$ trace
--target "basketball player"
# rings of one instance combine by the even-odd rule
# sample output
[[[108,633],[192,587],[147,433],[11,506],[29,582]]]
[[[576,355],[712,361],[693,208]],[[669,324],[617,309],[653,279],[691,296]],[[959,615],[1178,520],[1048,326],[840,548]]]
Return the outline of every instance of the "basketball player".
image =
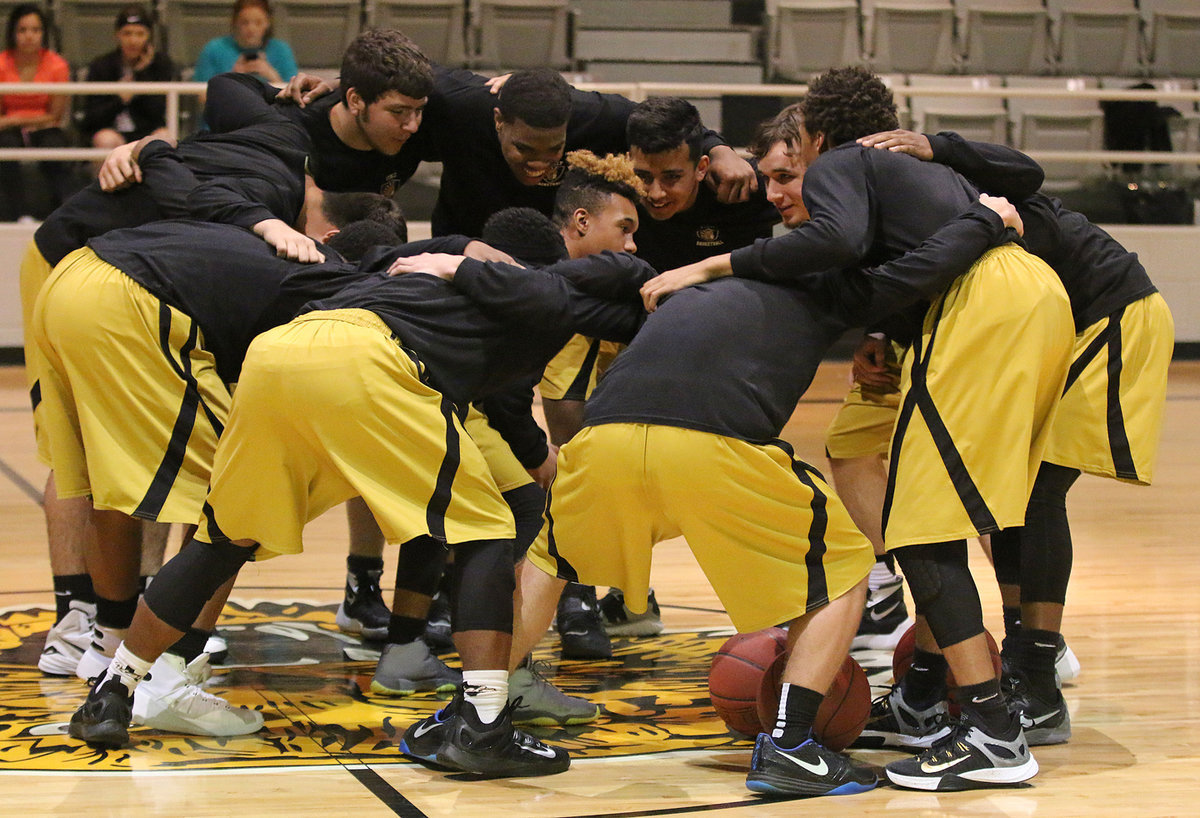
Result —
[[[893,784],[921,789],[951,789],[1019,783],[1038,772],[1018,719],[1010,713],[986,643],[978,594],[967,568],[965,539],[1021,524],[1066,376],[1071,346],[1070,306],[1060,281],[1044,263],[1012,245],[993,249],[933,302],[905,371],[901,411],[894,434],[883,530],[887,548],[896,552],[917,604],[955,675],[963,716],[946,738],[915,758],[890,763],[886,771]],[[833,69],[814,80],[803,105],[797,150],[804,165],[803,200],[812,218],[783,237],[756,242],[752,247],[664,274],[643,289],[648,305],[688,284],[728,275],[769,280],[797,280],[822,269],[841,268],[866,260],[895,258],[929,236],[975,195],[974,190],[950,168],[856,145],[854,139],[897,127],[891,94],[881,80],[861,68]],[[986,371],[996,382],[986,394],[973,388],[968,373]],[[979,357],[987,349],[1003,350],[1005,358],[992,361]],[[1000,408],[990,399],[995,393],[1009,397]],[[984,444],[1004,439],[1004,447]]]

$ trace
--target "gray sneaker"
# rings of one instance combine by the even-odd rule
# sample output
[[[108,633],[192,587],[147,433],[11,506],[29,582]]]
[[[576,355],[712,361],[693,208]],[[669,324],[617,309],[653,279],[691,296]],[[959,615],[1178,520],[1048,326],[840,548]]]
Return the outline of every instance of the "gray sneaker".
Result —
[[[876,749],[885,747],[915,750],[931,747],[934,743],[949,735],[951,727],[947,724],[948,706],[946,701],[940,701],[925,709],[919,709],[911,705],[905,700],[901,686],[896,685],[887,693],[873,701],[866,725],[858,738],[850,746],[854,748]]]
[[[631,611],[626,604],[623,592],[618,589],[613,588],[598,602],[605,631],[611,636],[624,636],[631,637],[652,636],[660,634],[664,628],[660,610],[653,589],[649,589],[647,600],[647,609],[644,613],[638,614]]]
[[[385,696],[407,696],[419,691],[452,692],[463,682],[461,672],[449,667],[430,652],[428,645],[421,639],[405,644],[388,644],[381,655],[370,688],[371,692]]]
[[[512,716],[513,722],[544,726],[585,724],[595,720],[599,713],[598,707],[585,699],[567,695],[547,681],[541,673],[544,663],[527,662],[509,675],[509,702],[515,704]]]

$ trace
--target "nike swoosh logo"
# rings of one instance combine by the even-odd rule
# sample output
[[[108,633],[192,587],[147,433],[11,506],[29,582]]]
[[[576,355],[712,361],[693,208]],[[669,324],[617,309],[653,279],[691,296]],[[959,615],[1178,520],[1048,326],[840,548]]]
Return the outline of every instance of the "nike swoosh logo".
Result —
[[[935,773],[943,771],[962,763],[970,757],[965,755],[946,762],[935,764],[928,762],[921,763],[921,771],[928,773]]]
[[[995,693],[984,697],[972,697],[972,703],[983,703],[994,700],[996,697]]]
[[[1037,726],[1057,716],[1061,711],[1057,709],[1048,714],[1032,718],[1022,714],[1021,721],[1023,728],[1029,728]]]
[[[551,748],[544,745],[537,744],[539,745],[529,745],[527,749],[539,756],[550,759],[554,759],[556,755],[555,751]]]
[[[899,607],[900,601],[898,600],[881,612],[874,609],[869,610],[869,617],[874,621],[880,621],[884,619]]]
[[[419,738],[442,725],[442,723],[434,721],[435,722],[424,722],[418,725],[414,730],[413,735],[414,739]]]
[[[816,776],[824,776],[830,771],[827,762],[822,757],[816,765],[783,753],[782,757],[806,770]]]

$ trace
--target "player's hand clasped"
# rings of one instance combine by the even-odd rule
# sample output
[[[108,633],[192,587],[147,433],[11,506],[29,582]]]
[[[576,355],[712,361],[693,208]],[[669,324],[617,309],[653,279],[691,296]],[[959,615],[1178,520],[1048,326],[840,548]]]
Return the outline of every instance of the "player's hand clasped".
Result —
[[[389,268],[388,274],[393,275],[411,273],[426,273],[449,281],[453,279],[461,263],[465,260],[467,256],[438,253],[423,253],[414,256],[398,258]]]
[[[255,224],[253,231],[276,249],[276,253],[279,257],[288,258],[303,263],[316,263],[323,262],[325,258],[312,239],[296,230],[280,219],[268,219]]]

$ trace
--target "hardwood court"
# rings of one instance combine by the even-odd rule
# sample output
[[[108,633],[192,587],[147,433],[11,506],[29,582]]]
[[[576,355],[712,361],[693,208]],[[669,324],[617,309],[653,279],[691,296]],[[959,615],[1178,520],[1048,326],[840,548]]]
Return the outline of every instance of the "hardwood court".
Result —
[[[682,542],[661,545],[653,577],[670,635],[657,640],[623,640],[612,663],[559,663],[556,639],[549,635],[538,652],[570,692],[594,690],[605,711],[598,724],[543,734],[572,748],[575,764],[562,776],[489,782],[466,781],[402,761],[392,750],[399,730],[438,705],[433,699],[381,700],[362,693],[373,667],[332,626],[332,612],[341,594],[345,549],[344,516],[337,510],[309,526],[306,554],[247,566],[226,615],[234,668],[216,686],[233,700],[263,709],[268,724],[261,734],[225,742],[138,731],[129,753],[97,754],[61,735],[61,725],[83,698],[83,683],[42,677],[34,665],[51,616],[52,600],[38,497],[46,473],[35,456],[22,370],[0,367],[0,500],[6,569],[0,589],[0,814],[16,816],[331,816],[440,816],[861,815],[1196,815],[1196,766],[1200,756],[1200,580],[1193,532],[1200,529],[1196,459],[1200,449],[1200,363],[1174,365],[1157,484],[1148,490],[1085,477],[1070,494],[1076,560],[1064,631],[1082,664],[1081,676],[1065,690],[1075,730],[1070,744],[1034,750],[1043,771],[1028,787],[940,795],[884,788],[862,795],[797,803],[758,801],[743,788],[752,745],[725,733],[704,700],[702,673],[728,622]],[[846,388],[846,364],[828,364],[785,434],[812,464],[822,466],[821,434]],[[998,598],[981,555],[974,564],[992,633],[1001,633]],[[883,764],[897,756],[879,751],[856,753],[865,762]]]

